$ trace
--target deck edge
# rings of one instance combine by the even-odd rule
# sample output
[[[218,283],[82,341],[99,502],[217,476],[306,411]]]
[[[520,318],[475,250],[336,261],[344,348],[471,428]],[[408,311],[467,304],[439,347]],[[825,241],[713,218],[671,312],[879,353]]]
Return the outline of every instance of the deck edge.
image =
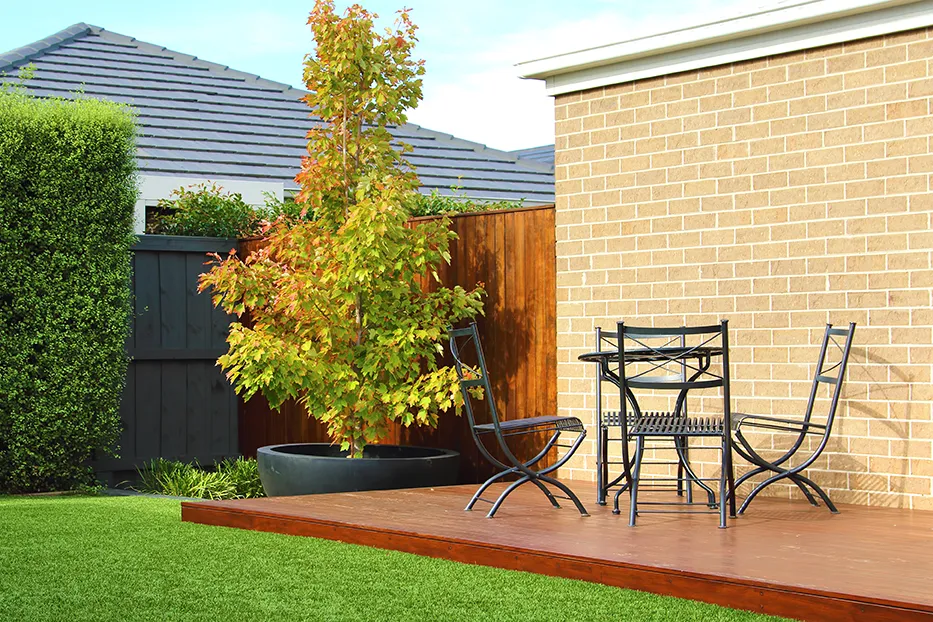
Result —
[[[614,562],[440,536],[419,534],[338,521],[264,511],[240,509],[205,501],[193,502],[181,502],[182,520],[187,522],[325,539],[416,554],[454,561],[599,583],[611,586],[700,601],[731,608],[814,621],[870,620],[893,621],[933,620],[933,608],[920,603],[900,603],[851,594],[824,592],[807,588],[622,562]]]

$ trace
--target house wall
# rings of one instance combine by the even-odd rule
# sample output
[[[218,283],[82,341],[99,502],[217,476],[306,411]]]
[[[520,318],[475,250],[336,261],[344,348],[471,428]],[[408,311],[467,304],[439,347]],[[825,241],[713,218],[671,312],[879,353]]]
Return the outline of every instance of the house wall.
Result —
[[[595,369],[576,358],[594,347],[593,327],[614,327],[616,320],[659,325],[696,324],[730,319],[734,410],[779,415],[802,414],[824,323],[859,323],[833,442],[809,473],[839,502],[933,509],[933,422],[931,418],[933,346],[933,285],[930,178],[933,171],[933,31],[924,29],[558,96],[556,102],[558,406],[560,414],[578,416],[592,426],[595,413]],[[562,476],[583,479],[595,478],[595,432]],[[779,445],[787,439],[759,437],[759,443]],[[794,495],[789,488],[772,487],[768,494]]]

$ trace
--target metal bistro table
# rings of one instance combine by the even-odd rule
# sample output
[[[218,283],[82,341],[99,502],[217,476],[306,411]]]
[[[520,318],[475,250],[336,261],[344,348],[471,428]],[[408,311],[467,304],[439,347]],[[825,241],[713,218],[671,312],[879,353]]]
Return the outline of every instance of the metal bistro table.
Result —
[[[621,391],[619,343],[619,333],[596,328],[596,350],[579,356],[578,360],[598,365],[596,393],[597,409],[597,503],[604,506],[610,489],[622,483],[619,493],[631,487],[632,462],[628,447],[629,437],[621,411],[603,411],[602,382],[608,382]],[[654,363],[652,369],[661,369],[670,364],[679,365],[679,373],[666,376],[639,376],[627,378],[624,394],[632,415],[627,424],[642,419],[642,410],[632,388],[679,390],[673,417],[687,417],[686,396],[690,389],[703,384],[695,381],[707,373],[712,361],[723,354],[722,346],[687,346],[681,334],[678,343],[654,348],[650,347],[626,349],[624,353],[626,363]],[[685,438],[674,436],[677,461],[668,463],[677,466],[677,481],[676,492],[681,497],[686,490],[687,503],[692,503],[692,484],[697,483],[707,494],[710,507],[715,504],[714,491],[695,474],[689,463],[689,449]],[[608,446],[610,440],[622,442],[622,463],[609,461]],[[609,482],[609,468],[610,464],[621,464],[623,473]],[[613,426],[621,429],[621,438],[611,440],[608,433]]]

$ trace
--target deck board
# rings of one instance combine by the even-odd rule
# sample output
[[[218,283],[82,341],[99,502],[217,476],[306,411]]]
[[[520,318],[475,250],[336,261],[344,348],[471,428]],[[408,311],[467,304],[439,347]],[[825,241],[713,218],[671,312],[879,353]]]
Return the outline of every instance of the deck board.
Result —
[[[628,528],[626,513],[615,517],[608,508],[586,503],[592,516],[583,519],[571,506],[553,510],[538,490],[525,486],[512,495],[494,519],[486,519],[483,508],[468,513],[462,510],[474,486],[458,486],[446,488],[381,491],[226,501],[183,502],[183,521],[326,538],[466,562],[586,580],[809,620],[933,620],[933,512],[842,505],[838,516],[798,501],[757,499],[746,515],[730,522],[730,528],[721,531],[714,515],[644,515],[636,528]],[[576,491],[586,493],[591,484],[571,483]]]

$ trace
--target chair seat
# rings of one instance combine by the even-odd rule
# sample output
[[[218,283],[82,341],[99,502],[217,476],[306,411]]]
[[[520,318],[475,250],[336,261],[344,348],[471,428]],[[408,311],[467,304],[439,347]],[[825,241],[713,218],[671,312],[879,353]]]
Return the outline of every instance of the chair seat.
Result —
[[[662,412],[649,412],[634,420],[628,435],[636,436],[723,436],[723,419],[714,417],[685,417]]]
[[[622,413],[618,411],[609,411],[603,413],[602,425],[605,427],[610,427],[614,426],[617,427],[622,425]],[[668,416],[674,416],[670,413],[664,413]],[[629,415],[629,418],[633,418],[633,415]]]
[[[500,422],[500,429],[504,431],[514,431],[529,428],[548,426],[553,427],[559,430],[576,431],[583,430],[583,424],[577,417],[543,416],[529,418],[506,420]],[[484,432],[491,432],[495,430],[494,424],[477,424],[474,429]]]

